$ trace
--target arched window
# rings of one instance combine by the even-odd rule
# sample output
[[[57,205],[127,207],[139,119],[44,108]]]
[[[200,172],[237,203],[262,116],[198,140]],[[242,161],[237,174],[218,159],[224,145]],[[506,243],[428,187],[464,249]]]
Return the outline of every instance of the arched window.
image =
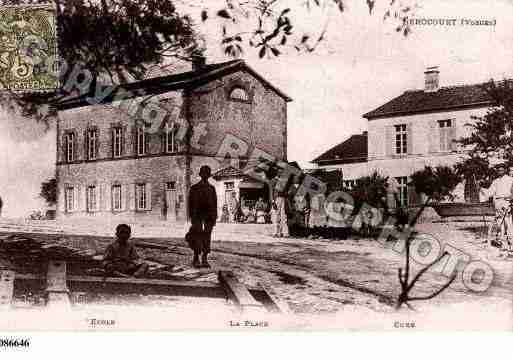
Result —
[[[229,98],[233,100],[246,102],[250,101],[249,95],[248,94],[245,89],[244,89],[240,87],[234,87],[230,92]]]

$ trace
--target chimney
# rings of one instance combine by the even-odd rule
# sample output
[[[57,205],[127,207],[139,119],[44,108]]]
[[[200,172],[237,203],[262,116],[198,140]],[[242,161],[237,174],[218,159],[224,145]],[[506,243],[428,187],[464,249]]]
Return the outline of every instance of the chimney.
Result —
[[[194,55],[192,59],[192,70],[194,71],[198,71],[205,67],[206,63],[206,57],[202,55]]]
[[[438,91],[439,87],[439,74],[440,72],[438,66],[433,66],[435,67],[428,67],[424,73],[425,75],[425,87],[424,91],[427,92],[434,92]]]

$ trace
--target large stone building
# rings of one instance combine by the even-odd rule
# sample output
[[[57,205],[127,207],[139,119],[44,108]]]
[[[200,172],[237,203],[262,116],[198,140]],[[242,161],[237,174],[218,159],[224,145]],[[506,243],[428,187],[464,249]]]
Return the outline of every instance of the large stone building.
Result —
[[[58,106],[57,146],[58,218],[99,218],[103,220],[124,220],[128,221],[153,220],[183,221],[186,217],[186,199],[189,186],[198,180],[199,167],[204,164],[211,165],[213,172],[238,162],[229,160],[226,154],[235,151],[243,161],[239,162],[240,166],[255,164],[254,154],[264,153],[278,160],[286,160],[287,146],[287,104],[291,99],[271,84],[240,59],[217,64],[194,63],[192,71],[149,79],[117,87],[100,101],[91,101],[94,92],[67,100]],[[147,103],[154,100],[167,111],[160,117],[158,109],[150,110]],[[219,206],[223,205],[226,193],[218,193]],[[193,133],[188,143],[186,133]]]
[[[418,90],[408,90],[379,107],[363,115],[368,121],[368,131],[366,136],[356,135],[347,141],[331,149],[313,161],[320,168],[331,169],[338,168],[343,170],[344,181],[354,182],[358,178],[376,171],[385,176],[395,178],[400,188],[400,200],[402,205],[416,205],[419,200],[418,194],[409,185],[411,174],[428,166],[446,165],[451,166],[465,158],[467,151],[454,140],[469,136],[471,129],[468,125],[486,113],[492,103],[482,84],[476,84],[441,87],[438,67],[425,70],[425,88]],[[473,201],[478,198],[475,185],[470,180],[458,186],[455,193],[457,201]],[[346,161],[354,151],[361,153],[366,152],[366,159],[358,158],[353,161]],[[354,142],[355,136],[360,140]]]

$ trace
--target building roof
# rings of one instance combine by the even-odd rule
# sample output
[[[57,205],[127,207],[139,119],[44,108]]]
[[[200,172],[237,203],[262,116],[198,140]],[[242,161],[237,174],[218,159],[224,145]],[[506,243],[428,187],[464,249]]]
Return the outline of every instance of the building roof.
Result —
[[[485,83],[478,84],[443,87],[439,88],[437,91],[427,92],[423,90],[409,90],[374,110],[362,115],[369,120],[386,117],[449,110],[489,106],[492,102],[484,87]]]
[[[203,65],[200,69],[171,75],[151,78],[139,81],[115,86],[111,94],[104,98],[100,103],[106,103],[114,101],[118,93],[122,99],[128,99],[148,95],[161,94],[167,92],[200,86],[214,80],[241,70],[246,71],[255,77],[266,87],[272,90],[289,103],[292,99],[265,79],[242,60],[234,60],[220,63]],[[62,101],[57,104],[57,109],[62,110],[91,105],[86,99],[89,97],[94,96],[95,86],[91,86],[91,92],[86,94]]]
[[[328,194],[329,193],[334,190],[342,189],[343,185],[343,171],[340,169],[328,170],[319,168],[308,171],[309,175],[316,178],[320,180],[327,185]]]
[[[362,134],[352,135],[349,139],[333,147],[319,156],[311,162],[321,165],[367,162],[368,144],[368,137],[366,131]]]

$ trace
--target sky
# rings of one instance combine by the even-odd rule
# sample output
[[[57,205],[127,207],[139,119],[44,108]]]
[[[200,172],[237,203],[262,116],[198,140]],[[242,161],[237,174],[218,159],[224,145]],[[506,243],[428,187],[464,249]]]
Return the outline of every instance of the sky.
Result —
[[[327,24],[326,40],[313,53],[299,54],[293,49],[277,58],[259,59],[255,50],[247,49],[243,56],[247,63],[294,100],[288,106],[288,159],[297,161],[304,167],[312,166],[309,161],[353,134],[366,130],[367,122],[362,115],[409,89],[419,89],[423,87],[425,67],[439,65],[441,86],[479,82],[513,76],[513,2],[506,0],[417,0],[418,7],[411,16],[417,18],[496,19],[496,26],[413,27],[413,31],[407,38],[395,32],[392,23],[383,21],[384,6],[389,0],[377,0],[373,15],[369,13],[364,0],[346,0],[346,9],[342,14],[327,8],[308,11],[299,5],[303,1],[282,0],[283,5],[290,4],[293,11],[291,16],[298,33],[305,32],[314,36]],[[11,217],[24,216],[32,210],[42,207],[42,201],[38,197],[40,183],[53,175],[55,168],[55,133],[53,127],[48,130],[31,120],[15,116],[0,110],[0,193],[5,203],[5,215]],[[208,63],[230,60],[224,56],[220,45],[221,29],[219,21],[212,19],[203,24],[198,19],[202,8],[215,9],[223,4],[222,0],[186,1],[178,6],[198,21],[198,30],[205,38]]]

